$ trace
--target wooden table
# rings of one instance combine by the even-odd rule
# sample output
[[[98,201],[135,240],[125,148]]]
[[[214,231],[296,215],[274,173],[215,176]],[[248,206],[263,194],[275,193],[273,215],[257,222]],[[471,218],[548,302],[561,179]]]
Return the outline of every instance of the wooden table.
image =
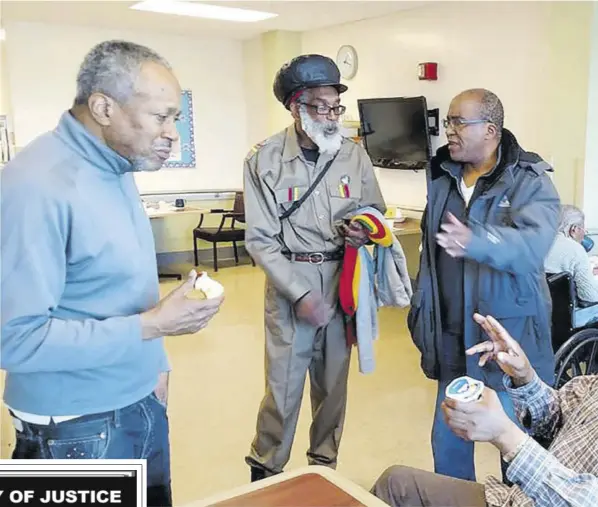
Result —
[[[325,507],[388,507],[387,505],[364,489],[333,470],[323,466],[311,466],[287,472],[188,504],[184,507]]]
[[[164,218],[178,215],[189,214],[203,214],[210,213],[210,209],[190,206],[187,206],[183,208],[177,208],[173,206],[166,208],[158,209],[146,207],[146,213],[150,219],[159,218]]]
[[[190,206],[186,206],[183,208],[178,208],[171,206],[155,209],[157,208],[145,207],[145,209],[147,214],[150,219],[163,219],[168,217],[186,214],[203,214],[210,213],[210,209]],[[178,280],[182,280],[182,275],[177,273],[158,273],[159,278],[173,278]]]
[[[421,220],[412,218],[405,218],[404,222],[395,222],[393,229],[393,233],[398,237],[408,235],[421,234]]]

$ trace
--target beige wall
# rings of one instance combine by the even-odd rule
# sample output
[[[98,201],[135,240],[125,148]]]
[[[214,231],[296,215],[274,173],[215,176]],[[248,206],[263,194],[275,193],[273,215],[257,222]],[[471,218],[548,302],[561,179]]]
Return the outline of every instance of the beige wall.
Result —
[[[14,445],[14,430],[10,415],[3,403],[0,409],[0,459],[10,459]],[[5,376],[5,372],[0,370],[0,393],[4,393]]]
[[[193,191],[211,189],[240,189],[242,185],[242,160],[249,149],[246,116],[246,99],[244,89],[243,47],[241,42],[228,39],[181,37],[143,32],[126,32],[96,28],[22,23],[13,23],[6,26],[7,40],[2,46],[8,57],[8,65],[2,59],[2,108],[13,105],[17,146],[25,145],[38,135],[55,127],[61,113],[70,107],[74,96],[76,72],[85,54],[94,44],[107,39],[122,38],[150,46],[168,59],[172,64],[183,87],[193,90],[197,165],[192,169],[163,169],[157,172],[136,174],[136,179],[141,192]],[[200,219],[194,214],[152,221],[158,252],[192,251],[192,230]],[[231,205],[228,201],[199,202],[197,206],[222,208]],[[207,225],[218,225],[219,217],[207,220]]]
[[[11,110],[10,103],[9,82],[8,78],[6,52],[6,45],[0,41],[0,114],[10,114]]]
[[[7,53],[5,41],[0,41],[0,114],[7,115],[9,122],[9,135],[12,135],[12,126],[11,122],[12,116],[12,110],[10,98],[10,89],[8,76]],[[0,29],[3,29],[2,14],[2,2],[0,2]]]
[[[5,459],[9,457],[8,449],[9,437],[11,433],[10,423],[7,419],[7,413],[6,409],[3,405],[0,409],[0,459]],[[6,74],[5,51],[5,44],[0,40],[0,114],[7,114],[5,84]],[[0,371],[0,392],[4,392],[4,379],[5,375],[4,371]],[[2,5],[0,1],[0,28],[2,28]]]
[[[584,191],[597,169],[584,168],[586,153],[586,126],[596,121],[587,115],[592,10],[590,2],[441,2],[397,14],[305,33],[274,31],[245,42],[64,26],[17,24],[7,26],[7,42],[1,45],[0,60],[1,96],[0,107],[13,111],[18,144],[24,144],[39,133],[53,127],[59,114],[70,104],[74,90],[74,76],[84,52],[99,40],[120,36],[152,46],[171,60],[184,86],[194,89],[198,169],[189,170],[168,170],[137,176],[141,191],[191,190],[242,187],[242,162],[251,145],[290,124],[289,114],[275,99],[271,90],[275,73],[283,63],[300,53],[319,52],[334,57],[341,44],[354,44],[359,54],[360,68],[343,100],[349,108],[346,119],[357,119],[356,100],[360,98],[406,95],[426,95],[430,107],[439,107],[444,114],[452,96],[467,87],[484,86],[496,91],[502,98],[507,112],[506,122],[526,149],[537,151],[556,167],[555,181],[564,201],[582,203]],[[382,170],[378,174],[388,202],[421,208],[425,200],[425,179],[422,173]],[[196,217],[185,216],[154,223],[158,252],[191,250],[191,230],[197,223]],[[417,80],[417,63],[424,61],[438,61],[440,78],[436,83]],[[598,206],[586,195],[585,206],[598,227]],[[436,147],[444,140],[444,136],[432,139]],[[222,208],[226,203],[205,203]],[[594,20],[594,41],[598,31]]]
[[[555,167],[555,181],[563,202],[583,206],[584,172],[586,133],[588,113],[589,70],[591,44],[592,16],[594,6],[592,2],[548,2],[541,5],[546,11],[547,19],[545,32],[549,57],[548,71],[544,76],[546,87],[546,102],[540,106],[547,116],[540,114],[538,124],[542,127],[541,154],[550,157]]]
[[[157,33],[114,30],[97,28],[41,24],[11,23],[6,26],[9,75],[17,145],[22,146],[38,135],[54,127],[61,113],[70,107],[74,96],[76,73],[85,53],[94,45],[103,40],[122,38],[150,46],[170,61],[183,87],[193,91],[197,167],[193,169],[164,169],[155,173],[141,173],[136,178],[141,191],[195,190],[240,188],[242,181],[240,169],[243,157],[248,151],[246,126],[242,43],[231,39],[172,36]]]
[[[584,210],[586,213],[586,226],[595,233],[598,233],[598,200],[596,197],[596,189],[598,189],[598,3],[595,2],[592,20],[592,33],[589,87],[589,92],[587,104],[587,113],[588,111],[586,138],[586,156],[583,186],[584,196]]]
[[[4,42],[0,40],[0,114],[6,114],[8,108],[7,106],[8,102],[7,87],[6,85],[8,78],[6,63],[6,46]],[[0,30],[4,29],[3,28],[2,17],[2,4],[0,1]]]
[[[289,113],[276,99],[273,93],[273,84],[276,73],[282,65],[302,52],[301,43],[301,36],[300,32],[272,31],[245,42],[244,43],[244,64],[246,80],[247,116],[248,124],[247,128],[250,144],[254,144],[287,127],[292,121]]]
[[[297,32],[288,32],[276,31],[264,34],[263,39],[264,54],[265,54],[264,66],[268,108],[269,114],[269,121],[268,125],[269,133],[275,133],[287,127],[291,121],[289,113],[274,96],[272,89],[273,82],[276,74],[282,65],[301,53],[301,34]]]
[[[245,93],[245,100],[247,115],[247,129],[248,145],[251,146],[261,141],[267,137],[269,132],[269,106],[267,90],[272,86],[268,81],[265,69],[265,46],[263,37],[259,36],[247,41],[243,42],[243,58]]]
[[[380,18],[303,33],[302,52],[319,52],[334,57],[341,44],[352,44],[358,52],[359,69],[355,78],[347,83],[350,88],[343,99],[353,120],[358,118],[356,103],[358,98],[425,95],[430,108],[439,107],[442,115],[446,113],[451,98],[461,90],[472,87],[486,87],[496,92],[503,100],[506,111],[506,124],[515,134],[524,148],[538,152],[556,166],[555,181],[563,199],[572,203],[580,195],[579,178],[583,172],[588,78],[589,36],[592,5],[588,2],[441,2]],[[386,199],[397,204],[421,206],[425,203],[425,175],[421,173],[381,170],[379,176]],[[439,62],[439,80],[435,82],[418,81],[416,64],[426,61]],[[443,136],[434,141],[436,145],[445,140]]]

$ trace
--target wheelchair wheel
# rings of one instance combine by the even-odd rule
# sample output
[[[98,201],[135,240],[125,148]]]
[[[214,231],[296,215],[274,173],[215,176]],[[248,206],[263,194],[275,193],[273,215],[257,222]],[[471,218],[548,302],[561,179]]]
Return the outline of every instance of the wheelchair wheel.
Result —
[[[574,377],[582,375],[592,375],[598,373],[598,329],[589,328],[576,333],[570,338],[560,347],[555,356],[555,382],[554,386],[557,390]]]

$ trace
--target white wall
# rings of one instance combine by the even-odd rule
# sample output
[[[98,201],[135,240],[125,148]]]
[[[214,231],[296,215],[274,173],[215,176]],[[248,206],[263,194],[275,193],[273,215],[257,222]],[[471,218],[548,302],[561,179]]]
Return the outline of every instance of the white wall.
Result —
[[[564,202],[581,202],[584,192],[589,223],[598,228],[598,203],[588,189],[598,185],[598,157],[595,140],[598,135],[598,115],[585,115],[588,108],[596,112],[598,81],[598,50],[593,51],[592,94],[588,105],[588,86],[592,5],[588,2],[442,2],[384,17],[301,34],[300,47],[295,49],[295,34],[269,34],[244,43],[225,39],[180,37],[156,33],[120,32],[97,28],[19,23],[7,25],[6,57],[2,64],[3,93],[10,87],[8,108],[14,114],[17,145],[24,145],[40,133],[54,127],[60,114],[72,104],[77,69],[86,51],[99,41],[119,36],[151,46],[171,61],[183,87],[194,90],[197,170],[163,170],[154,174],[140,174],[138,180],[141,191],[166,191],[242,187],[242,162],[251,145],[270,135],[273,121],[287,114],[279,104],[272,105],[273,56],[286,60],[300,52],[320,52],[334,57],[341,44],[352,44],[358,49],[360,68],[343,100],[349,107],[348,116],[357,119],[356,100],[360,98],[405,95],[426,95],[430,107],[438,107],[444,115],[452,96],[467,87],[484,86],[496,91],[503,100],[507,114],[506,123],[527,150],[535,150],[556,167],[555,180]],[[425,200],[425,179],[422,173],[382,170],[379,178],[388,203],[422,207]],[[189,250],[189,224],[168,222],[168,230],[177,230],[158,246],[160,251]],[[438,61],[440,78],[436,83],[417,80],[417,63],[424,61]],[[594,49],[597,45],[598,22],[594,13]],[[433,139],[436,146],[445,138],[441,137]],[[588,148],[586,153],[586,124]]]
[[[245,93],[247,117],[247,132],[249,145],[253,145],[263,140],[269,135],[268,124],[268,116],[269,106],[267,100],[267,91],[271,91],[271,84],[266,79],[264,57],[265,45],[263,37],[259,36],[243,42],[243,55],[244,77]]]
[[[563,199],[573,203],[578,191],[576,173],[583,168],[587,98],[587,63],[589,56],[589,15],[591,4],[576,2],[441,2],[420,8],[399,12],[394,15],[303,33],[302,52],[319,52],[334,58],[340,45],[352,44],[358,52],[359,68],[357,76],[347,83],[349,90],[342,100],[348,107],[348,116],[358,120],[356,101],[360,98],[425,95],[430,108],[439,107],[441,116],[445,115],[451,98],[462,90],[473,87],[486,87],[498,94],[506,108],[506,126],[513,131],[524,148],[538,153],[556,165],[555,181]],[[422,206],[425,202],[425,177],[423,173],[380,170],[379,179],[387,201],[394,204]],[[439,80],[435,82],[418,81],[417,64],[426,61],[439,62]],[[445,141],[443,136],[434,140],[435,145]],[[559,142],[559,134],[567,138],[567,143]]]
[[[248,116],[248,138],[251,146],[284,129],[293,122],[289,112],[278,102],[273,93],[273,84],[275,76],[282,65],[301,53],[302,35],[298,32],[284,31],[271,31],[243,42],[243,47],[245,74],[245,88]]]
[[[12,146],[13,131],[11,106],[9,98],[9,92],[10,88],[8,78],[6,59],[6,45],[3,40],[0,40],[0,115],[7,115],[8,123],[9,141],[11,144],[11,151],[14,151],[14,146]],[[3,29],[2,14],[2,3],[0,0],[0,29]]]
[[[170,61],[183,87],[192,90],[194,103],[197,168],[186,170],[164,169],[152,174],[139,174],[137,180],[141,191],[155,191],[238,188],[242,187],[242,160],[248,150],[245,102],[242,46],[241,42],[225,39],[207,39],[164,35],[151,32],[125,32],[86,27],[16,23],[6,25],[7,38],[6,43],[7,65],[17,146],[23,146],[40,134],[54,127],[61,113],[70,107],[74,96],[76,73],[85,53],[95,44],[103,40],[121,38],[148,45]]]

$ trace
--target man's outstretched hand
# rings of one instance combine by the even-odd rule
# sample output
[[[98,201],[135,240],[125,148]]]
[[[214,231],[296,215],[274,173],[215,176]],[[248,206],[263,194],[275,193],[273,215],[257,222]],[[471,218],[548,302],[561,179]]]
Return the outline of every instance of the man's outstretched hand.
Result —
[[[437,243],[445,250],[447,254],[454,258],[460,258],[465,256],[468,247],[472,239],[473,235],[471,229],[461,222],[451,213],[447,213],[445,220],[441,225],[441,231],[436,236]]]
[[[533,380],[535,373],[527,357],[519,344],[509,334],[499,322],[491,316],[485,317],[476,313],[474,319],[482,328],[490,339],[472,347],[466,351],[466,355],[482,354],[479,361],[480,366],[485,365],[488,361],[493,360],[498,364],[502,371],[512,379],[515,386],[520,387],[529,383]]]

